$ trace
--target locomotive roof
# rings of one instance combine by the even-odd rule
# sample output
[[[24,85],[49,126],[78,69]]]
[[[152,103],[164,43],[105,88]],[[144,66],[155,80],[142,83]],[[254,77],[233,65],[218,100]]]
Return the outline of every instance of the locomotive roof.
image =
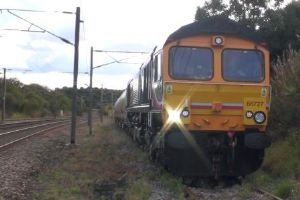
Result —
[[[200,21],[196,21],[187,25],[183,26],[171,34],[168,38],[165,43],[165,45],[173,41],[188,37],[199,36],[197,35],[214,34],[220,34],[236,36],[242,38],[250,40],[255,42],[260,43],[264,42],[262,38],[257,32],[226,17],[222,16],[214,16]]]

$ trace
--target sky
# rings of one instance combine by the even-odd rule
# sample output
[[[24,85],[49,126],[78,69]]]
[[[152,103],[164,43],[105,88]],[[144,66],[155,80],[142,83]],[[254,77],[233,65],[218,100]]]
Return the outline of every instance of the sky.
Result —
[[[81,9],[81,14],[79,64],[78,87],[87,87],[89,83],[90,53],[91,45],[95,50],[136,51],[151,52],[156,45],[161,46],[169,35],[183,25],[193,22],[197,6],[202,6],[205,1],[193,0],[109,0],[105,1],[101,0],[2,0],[0,9],[24,9],[48,11],[49,12],[27,12],[10,10],[12,14],[5,10],[0,13],[0,68],[6,68],[13,69],[7,71],[7,78],[16,78],[25,84],[36,83],[52,89],[64,87],[72,87],[73,81],[74,46],[63,42],[58,38],[46,32],[42,33],[40,29],[29,24],[16,16],[19,16],[39,26],[48,31],[73,43],[75,28],[75,14],[64,14],[60,11],[75,12],[78,5]],[[115,89],[124,89],[128,81],[138,70],[141,64],[127,64],[144,62],[148,55],[142,54],[122,54],[93,52],[93,58],[94,67],[113,61],[128,58],[127,63],[119,64],[113,64],[94,69],[93,87]],[[31,32],[8,30],[6,29],[30,30]]]

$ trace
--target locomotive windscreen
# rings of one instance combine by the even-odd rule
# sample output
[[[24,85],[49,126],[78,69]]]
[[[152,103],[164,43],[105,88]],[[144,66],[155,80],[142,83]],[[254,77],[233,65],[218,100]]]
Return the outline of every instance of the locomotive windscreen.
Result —
[[[264,58],[262,52],[261,52],[257,50],[240,50],[226,49],[223,51],[222,58],[222,70],[223,78],[228,81],[254,82],[260,82],[264,80]]]
[[[207,48],[182,47],[174,47],[170,49],[170,66],[169,68],[170,76],[175,79],[194,80],[210,80],[213,75],[213,54],[211,49]]]

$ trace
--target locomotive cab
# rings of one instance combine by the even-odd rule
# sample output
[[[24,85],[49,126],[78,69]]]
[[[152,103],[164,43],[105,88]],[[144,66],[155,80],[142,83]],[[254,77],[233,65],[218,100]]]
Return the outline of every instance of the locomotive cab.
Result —
[[[270,145],[270,140],[266,133],[267,122],[270,105],[269,60],[269,52],[264,46],[245,38],[239,38],[228,35],[205,35],[184,38],[168,43],[164,48],[164,69],[163,73],[164,79],[164,107],[162,114],[165,123],[162,130],[166,136],[166,144],[169,154],[167,158],[174,161],[179,157],[178,162],[171,164],[170,168],[174,167],[177,172],[187,168],[190,175],[195,175],[200,173],[205,176],[227,176],[246,175],[256,170],[263,162],[264,149]]]

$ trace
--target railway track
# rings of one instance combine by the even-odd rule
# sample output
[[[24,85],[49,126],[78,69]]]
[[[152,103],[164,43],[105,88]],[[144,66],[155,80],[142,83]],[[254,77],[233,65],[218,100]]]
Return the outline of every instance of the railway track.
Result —
[[[52,119],[36,120],[16,121],[3,124],[0,125],[0,150],[29,138],[36,135],[70,124],[70,119],[68,118],[65,118],[61,119]]]
[[[203,200],[214,199],[240,199],[239,192],[240,189],[236,188],[237,189],[231,188],[224,188],[206,189],[200,188],[186,187],[184,190],[185,195],[186,199],[190,200],[205,199]],[[252,188],[253,193],[249,199],[254,199],[283,200],[283,199],[263,189],[259,188]]]
[[[253,190],[260,193],[265,195],[275,200],[283,200],[283,199],[269,192],[259,188],[254,188]]]
[[[0,133],[7,131],[16,129],[20,127],[31,126],[29,125],[39,124],[44,122],[48,122],[62,120],[66,120],[70,118],[42,118],[40,119],[30,119],[12,120],[7,120],[3,123],[0,124]]]

